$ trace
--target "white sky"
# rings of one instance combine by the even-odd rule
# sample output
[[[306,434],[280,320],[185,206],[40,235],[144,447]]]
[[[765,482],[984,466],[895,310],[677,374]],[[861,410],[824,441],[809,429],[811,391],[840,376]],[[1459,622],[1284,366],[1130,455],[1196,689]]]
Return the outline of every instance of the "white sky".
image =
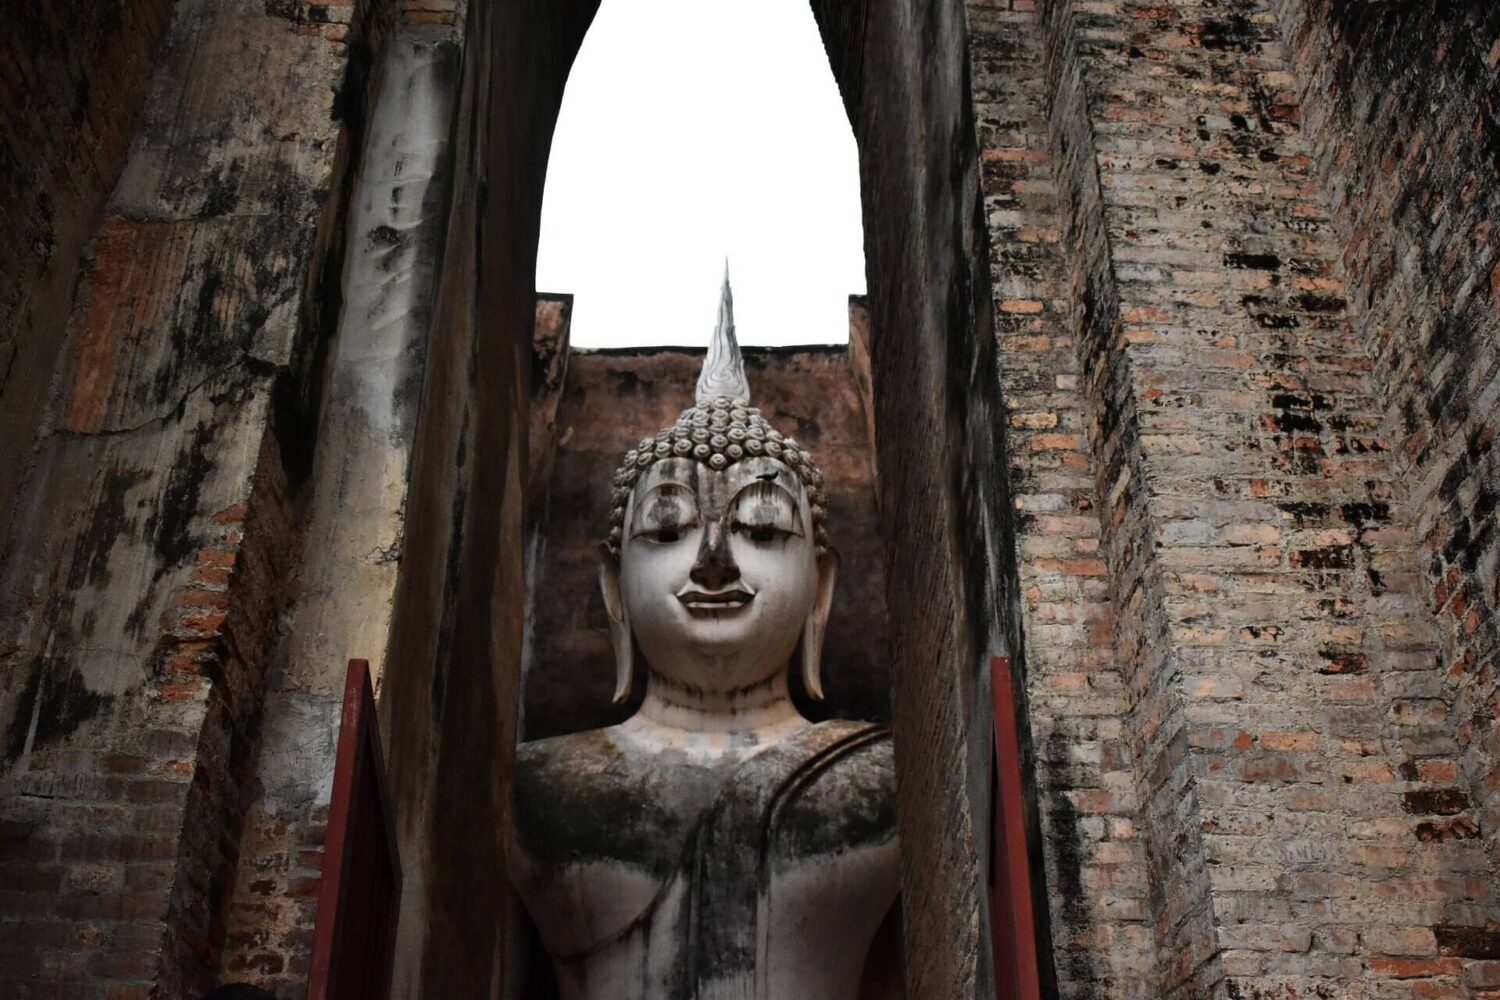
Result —
[[[604,0],[570,75],[551,152],[537,268],[538,291],[574,293],[573,346],[706,345],[714,326],[724,259],[730,260],[738,337],[745,344],[839,343],[848,340],[847,297],[865,290],[856,146],[807,0]]]

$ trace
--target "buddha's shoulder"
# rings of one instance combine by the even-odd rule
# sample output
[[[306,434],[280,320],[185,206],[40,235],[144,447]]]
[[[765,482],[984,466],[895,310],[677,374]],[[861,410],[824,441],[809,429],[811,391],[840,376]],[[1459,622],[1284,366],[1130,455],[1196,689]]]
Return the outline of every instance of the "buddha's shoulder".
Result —
[[[809,728],[810,743],[817,748],[816,756],[834,766],[844,763],[867,769],[886,770],[894,767],[894,753],[890,730],[885,726],[867,722],[834,719],[817,723]]]
[[[823,803],[813,808],[828,808],[839,802],[849,803],[862,802],[868,807],[878,802],[893,801],[895,784],[894,752],[889,728],[868,723],[830,720],[811,727],[804,742],[809,749],[801,763],[798,776],[791,784],[786,802]]]
[[[597,729],[550,737],[518,744],[516,756],[517,767],[545,767],[559,765],[569,766],[606,764],[619,758],[621,751],[607,729]]]
[[[517,748],[513,782],[515,846],[529,863],[559,868],[581,861],[614,860],[665,876],[679,860],[687,828],[716,791],[720,777],[708,769],[686,767],[672,754],[644,752],[615,730],[595,730],[524,743]]]
[[[564,735],[525,743],[517,747],[512,783],[516,829],[528,853],[549,857],[549,850],[570,843],[598,825],[579,821],[584,816],[614,816],[635,806],[635,782],[628,780],[625,756],[604,729]]]
[[[593,730],[552,737],[520,744],[517,748],[514,769],[514,784],[518,793],[547,789],[554,793],[563,789],[585,787],[603,781],[610,783],[617,781],[629,766],[627,756],[607,730]]]

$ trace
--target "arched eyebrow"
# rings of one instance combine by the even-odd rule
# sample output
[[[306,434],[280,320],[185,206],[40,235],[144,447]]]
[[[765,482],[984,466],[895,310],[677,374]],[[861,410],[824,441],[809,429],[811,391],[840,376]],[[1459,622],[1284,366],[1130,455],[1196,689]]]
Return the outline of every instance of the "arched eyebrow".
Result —
[[[778,479],[775,472],[758,475],[751,481],[740,486],[730,498],[726,509],[732,509],[746,491],[768,485],[773,487],[778,491],[786,495],[795,511],[799,506],[796,494],[786,488]]]
[[[672,480],[664,480],[653,485],[643,492],[634,508],[643,515],[655,502],[667,497],[679,498],[689,506],[695,514],[701,511],[701,502],[694,489],[686,484]]]
[[[674,479],[663,479],[653,483],[642,491],[641,495],[643,499],[659,491],[680,491],[697,501],[696,484],[690,484]]]

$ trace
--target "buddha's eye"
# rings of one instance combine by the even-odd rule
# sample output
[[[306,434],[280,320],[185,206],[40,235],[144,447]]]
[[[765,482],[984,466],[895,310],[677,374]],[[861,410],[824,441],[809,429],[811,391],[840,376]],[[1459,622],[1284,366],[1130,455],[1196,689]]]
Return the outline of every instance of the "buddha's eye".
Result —
[[[635,509],[632,519],[630,537],[658,544],[669,544],[679,541],[698,524],[698,511],[695,498],[691,492],[675,484],[663,484],[648,494]]]
[[[732,532],[746,536],[753,542],[766,543],[777,541],[791,536],[793,532],[779,528],[772,524],[751,524],[737,519],[732,522],[731,527]]]
[[[780,486],[773,482],[761,481],[749,485],[735,498],[730,528],[732,532],[757,543],[777,542],[801,533],[800,518],[795,500]]]

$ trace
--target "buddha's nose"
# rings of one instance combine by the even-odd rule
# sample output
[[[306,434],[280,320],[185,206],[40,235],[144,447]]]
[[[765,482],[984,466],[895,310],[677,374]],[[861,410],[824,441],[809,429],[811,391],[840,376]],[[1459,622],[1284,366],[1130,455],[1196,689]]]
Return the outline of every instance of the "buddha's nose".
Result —
[[[729,534],[721,523],[710,522],[707,526],[701,541],[695,564],[690,573],[690,579],[699,586],[711,591],[721,590],[740,578],[740,572],[730,549]]]

